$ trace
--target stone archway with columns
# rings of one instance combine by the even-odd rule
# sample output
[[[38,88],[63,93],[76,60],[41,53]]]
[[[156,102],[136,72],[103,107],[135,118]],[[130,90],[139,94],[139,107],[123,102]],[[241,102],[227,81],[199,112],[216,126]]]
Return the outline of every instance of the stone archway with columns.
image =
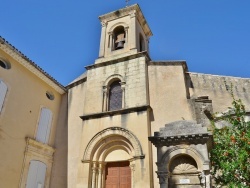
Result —
[[[91,139],[86,148],[84,154],[82,162],[85,163],[89,163],[90,166],[89,179],[92,188],[101,188],[105,186],[106,166],[109,162],[118,162],[127,161],[129,162],[129,166],[131,170],[131,187],[133,187],[133,179],[135,168],[135,160],[139,159],[143,159],[145,157],[143,153],[141,145],[139,141],[135,135],[130,131],[126,129],[119,127],[112,127],[103,130],[98,133]]]
[[[207,128],[202,126],[202,125],[192,121],[178,121],[172,123],[166,124],[165,127],[161,128],[159,132],[155,132],[154,136],[149,137],[149,139],[157,148],[157,173],[159,180],[160,188],[166,188],[173,187],[177,188],[182,187],[194,187],[198,188],[202,187],[211,188],[210,166],[209,155],[209,151],[211,147],[211,133],[207,131]]]

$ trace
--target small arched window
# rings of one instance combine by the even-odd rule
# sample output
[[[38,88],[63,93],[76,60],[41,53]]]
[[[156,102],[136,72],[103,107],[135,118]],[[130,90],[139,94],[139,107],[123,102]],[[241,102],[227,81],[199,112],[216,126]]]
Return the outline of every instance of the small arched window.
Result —
[[[126,34],[125,30],[123,26],[119,26],[115,28],[113,32],[114,41],[113,50],[118,50],[124,48],[124,44],[126,40],[125,41],[126,35]]]
[[[110,85],[109,94],[109,111],[118,110],[122,108],[122,90],[121,85],[119,80],[116,81],[115,81]]]

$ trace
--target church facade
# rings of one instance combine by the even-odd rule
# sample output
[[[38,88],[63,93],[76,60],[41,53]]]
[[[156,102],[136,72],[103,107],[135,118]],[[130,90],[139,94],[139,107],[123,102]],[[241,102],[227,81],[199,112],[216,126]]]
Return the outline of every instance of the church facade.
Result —
[[[1,83],[10,86],[7,88],[18,88],[19,83],[12,81],[13,74],[9,74],[17,63],[17,69],[22,69],[20,78],[25,77],[29,80],[34,80],[28,88],[32,94],[34,85],[38,88],[43,88],[32,98],[33,102],[27,101],[28,106],[11,100],[11,90],[4,89],[1,84],[0,107],[0,130],[8,131],[8,126],[14,126],[15,122],[9,122],[10,117],[30,119],[30,124],[24,121],[25,129],[21,132],[16,128],[12,133],[18,134],[17,139],[0,132],[0,139],[5,141],[0,143],[1,150],[8,154],[1,156],[0,187],[45,187],[60,188],[64,187],[73,188],[139,188],[143,187],[154,188],[212,187],[211,166],[209,158],[209,152],[212,147],[212,137],[209,116],[215,112],[224,112],[231,103],[231,88],[237,98],[241,98],[248,109],[250,104],[250,79],[211,75],[189,72],[186,61],[152,61],[149,54],[149,39],[153,34],[138,4],[136,4],[98,17],[102,23],[99,56],[94,63],[86,67],[87,71],[67,86],[63,87],[21,54],[3,40],[0,45],[0,68],[11,64],[13,68],[0,70]],[[8,106],[13,103],[26,106],[22,113],[27,111],[28,115],[15,112]],[[11,156],[10,148],[17,153],[19,160],[13,162],[15,156]],[[14,170],[14,180],[6,179],[7,175],[13,172],[9,169]],[[36,110],[33,115],[31,108]],[[40,96],[43,91],[44,96]]]

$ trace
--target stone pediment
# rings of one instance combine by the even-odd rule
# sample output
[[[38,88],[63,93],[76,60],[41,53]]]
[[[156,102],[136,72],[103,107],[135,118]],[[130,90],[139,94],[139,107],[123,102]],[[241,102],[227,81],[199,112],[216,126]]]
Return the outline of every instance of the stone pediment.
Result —
[[[199,134],[197,135],[204,134],[208,134],[207,127],[202,127],[202,125],[197,123],[193,121],[189,121],[181,120],[183,121],[178,121],[170,123],[165,125],[165,127],[161,128],[160,129],[159,136],[162,137],[166,137],[181,136],[194,135]]]
[[[212,135],[209,131],[208,133],[207,127],[202,127],[202,125],[197,123],[193,121],[188,121],[182,120],[184,121],[178,121],[166,124],[165,127],[161,128],[159,132],[155,132],[153,136],[149,137],[149,140],[155,145],[163,145],[168,146],[172,145],[185,144],[202,144],[207,143],[212,136]]]

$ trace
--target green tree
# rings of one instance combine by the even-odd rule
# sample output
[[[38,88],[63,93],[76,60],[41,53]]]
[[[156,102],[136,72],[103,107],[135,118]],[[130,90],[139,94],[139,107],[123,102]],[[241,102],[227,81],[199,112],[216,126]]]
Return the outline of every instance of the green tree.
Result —
[[[226,113],[222,113],[222,115],[218,120],[226,122],[230,126],[225,126],[221,128],[215,128],[215,120],[213,123],[213,134],[214,144],[213,148],[211,152],[211,160],[213,169],[212,173],[218,187],[224,186],[230,188],[250,188],[250,121],[245,121],[246,114],[245,107],[240,99],[236,100],[233,95],[232,109],[231,107]]]

